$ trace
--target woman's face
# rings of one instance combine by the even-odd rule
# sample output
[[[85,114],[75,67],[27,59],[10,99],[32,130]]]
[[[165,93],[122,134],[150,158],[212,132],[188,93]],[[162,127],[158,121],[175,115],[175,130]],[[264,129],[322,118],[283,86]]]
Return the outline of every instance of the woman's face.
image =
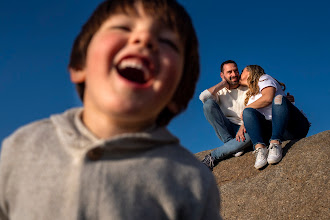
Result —
[[[247,86],[248,86],[248,84],[247,80],[249,76],[250,72],[246,69],[248,68],[244,68],[241,74],[240,79],[240,85]]]

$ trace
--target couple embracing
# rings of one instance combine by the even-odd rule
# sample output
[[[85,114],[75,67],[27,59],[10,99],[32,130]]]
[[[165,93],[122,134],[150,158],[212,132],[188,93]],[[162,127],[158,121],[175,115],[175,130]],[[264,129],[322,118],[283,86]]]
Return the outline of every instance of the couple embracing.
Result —
[[[217,135],[224,145],[219,147],[214,150],[201,161],[212,170],[215,164],[230,155],[239,156],[244,153],[244,149],[250,146],[252,142],[256,159],[254,166],[258,170],[269,164],[277,164],[282,158],[282,141],[302,138],[307,136],[310,124],[305,116],[293,103],[294,97],[284,93],[285,85],[266,73],[263,68],[257,65],[250,65],[244,68],[240,76],[236,61],[228,60],[221,64],[221,71],[220,75],[222,81],[210,88],[203,91],[199,97],[203,104],[203,110],[206,118],[213,127]]]

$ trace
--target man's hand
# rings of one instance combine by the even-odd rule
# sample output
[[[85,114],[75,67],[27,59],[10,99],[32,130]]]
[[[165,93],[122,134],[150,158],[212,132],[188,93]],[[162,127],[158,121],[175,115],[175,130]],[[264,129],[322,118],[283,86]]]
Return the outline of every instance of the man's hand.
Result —
[[[225,86],[228,90],[229,89],[229,85],[227,81],[225,80],[223,80],[214,86],[208,89],[210,93],[214,96],[216,96],[218,91],[224,88]]]
[[[230,87],[230,86],[226,80],[224,78],[221,82],[224,88],[225,86],[228,90]]]
[[[245,138],[244,133],[246,133],[246,130],[244,125],[241,125],[241,126],[238,131],[236,135],[236,139],[239,143],[241,141],[239,140],[245,141]]]
[[[295,96],[293,96],[289,93],[287,93],[286,98],[291,102],[295,102],[294,97]]]

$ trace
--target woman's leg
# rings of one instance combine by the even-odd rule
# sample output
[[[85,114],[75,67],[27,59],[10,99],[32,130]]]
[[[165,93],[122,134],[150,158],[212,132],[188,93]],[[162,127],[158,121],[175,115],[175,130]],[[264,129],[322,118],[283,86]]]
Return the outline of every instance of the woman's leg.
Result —
[[[276,143],[277,140],[280,143],[285,140],[303,138],[307,135],[310,125],[307,119],[300,110],[293,105],[288,99],[281,95],[277,95],[274,99],[272,106],[272,130],[271,143]]]
[[[266,146],[268,145],[268,141],[271,134],[271,122],[266,120],[264,116],[260,112],[255,109],[251,108],[246,108],[243,112],[243,117],[244,125],[250,137],[254,147],[262,145]]]
[[[244,124],[248,134],[249,134],[255,149],[254,154],[255,152],[256,158],[254,168],[259,169],[263,167],[267,164],[267,156],[268,152],[266,143],[268,143],[269,138],[271,134],[271,122],[266,120],[264,116],[260,112],[255,109],[251,108],[246,108],[243,112],[243,118]]]
[[[267,160],[269,164],[274,164],[279,162],[282,158],[282,141],[290,139],[302,138],[306,136],[308,132],[309,128],[309,123],[305,116],[301,112],[301,111],[294,106],[287,98],[281,95],[277,95],[274,99],[272,105],[272,134],[269,148],[269,152]]]

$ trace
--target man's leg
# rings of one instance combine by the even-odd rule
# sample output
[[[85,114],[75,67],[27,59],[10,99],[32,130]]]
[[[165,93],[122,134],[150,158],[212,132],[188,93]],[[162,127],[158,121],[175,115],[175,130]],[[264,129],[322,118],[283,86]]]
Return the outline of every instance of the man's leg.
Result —
[[[229,155],[231,155],[237,152],[242,151],[247,147],[251,146],[252,144],[250,137],[247,132],[246,134],[245,132],[245,141],[239,140],[241,141],[237,141],[236,138],[234,138],[227,142],[223,145],[217,148],[211,152],[211,156],[217,160],[219,160],[223,159]]]
[[[236,133],[236,128],[232,125],[235,125],[229,121],[224,115],[219,106],[213,99],[210,99],[206,100],[203,106],[203,108],[204,114],[206,118],[213,127],[217,135],[221,141],[225,143],[229,141],[235,137]]]
[[[245,148],[252,145],[249,135],[245,132],[245,141],[237,141],[236,138],[231,139],[231,140],[226,142],[223,146],[219,147],[211,152],[210,154],[206,155],[202,161],[210,170],[213,170],[214,165],[215,167],[214,161],[224,159],[226,156],[231,155],[239,151],[241,151]],[[239,129],[239,125],[235,125],[238,127],[237,130]]]

